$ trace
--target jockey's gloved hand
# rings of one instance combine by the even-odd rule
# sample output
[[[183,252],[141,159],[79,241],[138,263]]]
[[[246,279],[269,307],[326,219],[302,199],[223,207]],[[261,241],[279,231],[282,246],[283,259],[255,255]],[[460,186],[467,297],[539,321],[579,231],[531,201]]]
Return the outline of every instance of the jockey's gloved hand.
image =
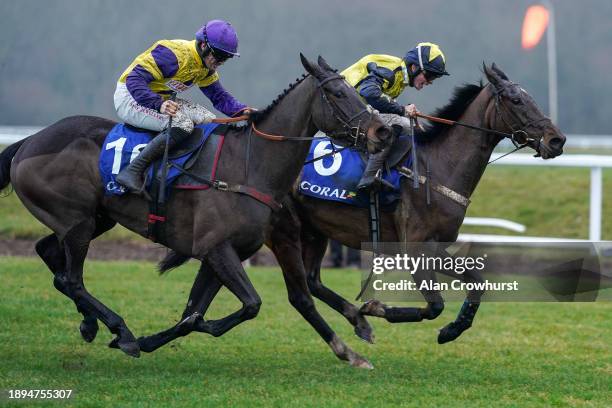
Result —
[[[256,108],[248,107],[244,109],[240,112],[240,115],[243,115],[247,116],[247,117],[251,115],[251,113],[256,112],[257,110]]]
[[[405,116],[410,117],[416,118],[417,114],[421,112],[416,108],[417,107],[413,104],[409,104],[411,105],[406,105],[404,108],[405,112]]]
[[[171,100],[167,100],[162,103],[162,104],[160,108],[160,113],[169,115],[170,116],[174,117],[178,111],[180,105],[176,102]]]

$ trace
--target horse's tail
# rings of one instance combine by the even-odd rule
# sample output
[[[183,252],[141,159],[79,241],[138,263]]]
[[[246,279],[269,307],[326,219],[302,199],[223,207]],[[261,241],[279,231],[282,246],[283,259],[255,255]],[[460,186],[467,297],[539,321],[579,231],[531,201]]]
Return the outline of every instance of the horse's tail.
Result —
[[[4,189],[9,185],[10,181],[10,173],[11,163],[13,158],[21,146],[26,140],[28,138],[25,138],[9,146],[3,150],[0,154],[0,190]]]
[[[162,261],[159,262],[158,267],[160,274],[163,274],[186,263],[191,257],[184,255],[180,254],[175,251],[171,250],[165,257]]]

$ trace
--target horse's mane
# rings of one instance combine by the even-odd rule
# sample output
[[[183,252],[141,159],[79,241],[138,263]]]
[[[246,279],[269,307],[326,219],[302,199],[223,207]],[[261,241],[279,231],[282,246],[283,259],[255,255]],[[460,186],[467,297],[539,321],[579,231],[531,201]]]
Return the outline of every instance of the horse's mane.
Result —
[[[265,119],[276,105],[291,91],[305,79],[310,75],[304,74],[298,78],[285,89],[265,108],[263,110],[259,110],[252,113],[249,118],[249,122],[252,122],[256,124]]]
[[[484,87],[482,81],[478,84],[465,84],[455,88],[453,95],[448,104],[441,108],[436,109],[432,116],[438,117],[455,121],[461,117],[467,108],[482,90]],[[419,134],[418,141],[426,142],[431,140],[449,128],[449,126],[441,123],[434,122],[427,126],[424,132]]]

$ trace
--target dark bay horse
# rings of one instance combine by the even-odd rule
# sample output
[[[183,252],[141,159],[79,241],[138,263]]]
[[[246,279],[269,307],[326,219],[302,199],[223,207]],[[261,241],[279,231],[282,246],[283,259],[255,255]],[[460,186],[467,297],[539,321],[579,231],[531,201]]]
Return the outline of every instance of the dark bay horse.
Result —
[[[389,307],[378,301],[368,302],[360,309],[322,284],[320,277],[320,267],[330,237],[350,247],[360,249],[361,243],[370,241],[367,210],[340,203],[320,200],[300,195],[294,187],[293,193],[285,197],[283,210],[274,214],[266,234],[266,244],[274,253],[282,269],[290,301],[330,346],[338,357],[358,367],[372,367],[368,361],[350,350],[338,337],[317,312],[310,293],[322,300],[344,316],[355,328],[355,333],[365,341],[373,342],[372,330],[364,315],[382,317],[391,322],[411,322],[437,318],[443,310],[444,302],[438,291],[423,293],[429,301],[426,308],[406,307]],[[401,201],[394,213],[382,213],[382,242],[455,242],[466,212],[468,199],[474,191],[487,165],[493,150],[503,137],[498,135],[460,127],[434,125],[419,137],[419,161],[421,170],[427,157],[431,164],[432,185],[443,186],[444,195],[432,190],[430,206],[426,204],[425,188],[413,189],[411,180],[403,179],[401,186]],[[511,134],[516,142],[528,145],[544,158],[549,159],[562,154],[565,137],[537,107],[534,100],[517,84],[513,83],[494,63],[491,67],[483,66],[489,85],[467,85],[458,89],[450,103],[435,114],[440,117]],[[437,341],[443,343],[453,340],[470,327],[483,293],[473,292],[460,310],[457,319],[441,330]],[[188,258],[172,252],[160,265],[163,272],[184,263]],[[165,334],[160,337],[151,336],[150,340],[158,346],[178,336]],[[468,281],[481,281],[480,277],[472,272],[454,277]],[[202,278],[196,281],[192,293],[202,292],[205,270],[201,268]],[[209,304],[201,304],[199,311],[204,313]],[[218,284],[207,290],[220,290]]]
[[[334,239],[347,246],[359,249],[362,242],[370,241],[367,210],[329,201],[324,201],[301,195],[294,189],[281,213],[275,214],[265,242],[275,254],[285,274],[295,276],[306,276],[310,292],[340,313],[355,327],[356,335],[372,343],[372,330],[363,315],[381,317],[392,323],[421,321],[425,319],[435,319],[443,311],[444,303],[439,291],[423,293],[428,302],[426,308],[406,307],[389,307],[376,300],[368,302],[359,309],[323,284],[320,277],[321,264],[329,239]],[[382,215],[382,242],[455,242],[471,196],[483,174],[494,148],[504,137],[499,135],[461,127],[451,127],[435,124],[419,137],[419,167],[424,170],[426,157],[430,162],[432,186],[443,186],[447,189],[431,192],[431,204],[427,204],[425,188],[412,189],[412,180],[403,179],[401,185],[401,200],[396,211]],[[517,84],[512,82],[494,63],[491,67],[483,66],[489,85],[467,85],[457,90],[453,99],[447,106],[436,112],[437,116],[510,134],[518,143],[530,146],[545,160],[562,154],[565,137],[555,125],[541,113],[533,99]],[[453,340],[470,327],[479,305],[482,292],[470,292],[456,319],[441,330],[438,337],[439,344]],[[481,277],[471,271],[467,273],[451,275],[455,278],[470,282],[482,281]]]
[[[122,318],[90,294],[83,283],[83,266],[90,242],[119,223],[142,236],[147,234],[148,202],[143,197],[132,195],[118,196],[104,196],[98,168],[98,159],[105,136],[116,123],[102,118],[79,116],[64,119],[21,141],[10,146],[0,154],[0,189],[10,183],[27,209],[54,232],[37,243],[36,250],[53,273],[55,287],[74,301],[78,311],[84,316],[79,330],[86,341],[93,341],[98,331],[97,320],[101,320],[116,337],[111,344],[136,358],[140,353],[140,346]],[[364,104],[353,89],[319,57],[319,64],[313,64],[301,55],[303,65],[310,75],[305,75],[288,88],[266,109],[251,116],[249,126],[233,127],[227,132],[217,175],[223,181],[250,186],[278,200],[287,194],[299,174],[310,144],[307,139],[319,130],[330,133],[340,144],[360,143],[373,152],[382,149],[392,133]],[[209,272],[208,279],[224,284],[243,303],[240,310],[220,320],[207,322],[191,320],[182,323],[181,331],[194,328],[216,335],[221,335],[243,321],[254,318],[258,313],[261,301],[240,263],[260,248],[264,240],[264,232],[272,211],[270,207],[247,196],[211,189],[203,191],[179,191],[173,194],[167,205],[166,235],[159,242],[175,251],[201,260]],[[282,142],[270,141],[276,137],[258,138],[253,134],[251,143],[246,143],[251,122],[266,132],[285,136]],[[190,298],[195,308],[203,300]],[[245,163],[251,163],[246,172]]]

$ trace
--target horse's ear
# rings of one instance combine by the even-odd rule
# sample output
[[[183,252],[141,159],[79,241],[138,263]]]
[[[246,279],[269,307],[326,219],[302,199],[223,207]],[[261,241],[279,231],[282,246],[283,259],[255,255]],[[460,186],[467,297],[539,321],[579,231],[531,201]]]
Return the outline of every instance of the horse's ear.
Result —
[[[494,87],[498,89],[504,86],[503,85],[502,83],[503,79],[499,76],[497,72],[495,72],[493,68],[494,63],[490,69],[483,61],[483,66],[484,72],[489,82],[494,85]]]
[[[316,78],[320,78],[325,75],[324,74],[322,70],[319,66],[314,64],[307,59],[301,52],[300,56],[302,64],[308,73],[312,75]]]
[[[491,68],[494,71],[504,80],[509,80],[509,79],[505,73],[499,68],[497,67],[495,63],[493,63]]]
[[[318,65],[324,69],[324,70],[332,72],[337,72],[337,70],[331,67],[322,56],[319,55],[318,58]]]

